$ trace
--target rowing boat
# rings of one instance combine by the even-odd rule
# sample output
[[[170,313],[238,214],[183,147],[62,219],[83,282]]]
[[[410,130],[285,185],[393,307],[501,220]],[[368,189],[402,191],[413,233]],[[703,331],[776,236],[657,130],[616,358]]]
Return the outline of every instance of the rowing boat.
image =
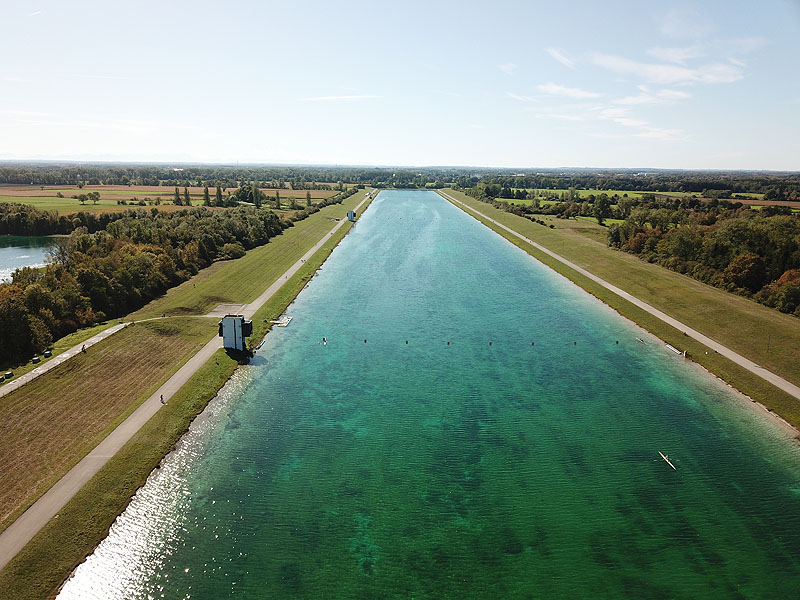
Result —
[[[670,460],[668,456],[659,451],[661,458],[675,470],[677,470],[673,463]]]

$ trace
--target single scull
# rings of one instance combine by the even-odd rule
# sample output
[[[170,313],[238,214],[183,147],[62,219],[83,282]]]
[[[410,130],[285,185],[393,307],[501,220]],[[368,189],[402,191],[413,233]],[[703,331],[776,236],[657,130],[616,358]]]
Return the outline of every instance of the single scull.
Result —
[[[670,460],[668,456],[659,451],[661,458],[675,470],[677,470],[673,463]]]

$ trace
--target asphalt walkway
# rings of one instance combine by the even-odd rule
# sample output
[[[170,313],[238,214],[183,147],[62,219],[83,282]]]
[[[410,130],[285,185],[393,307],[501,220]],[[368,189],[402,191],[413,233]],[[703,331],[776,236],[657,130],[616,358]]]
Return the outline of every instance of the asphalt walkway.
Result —
[[[143,403],[124,421],[12,524],[0,534],[0,570],[4,567],[63,507],[139,430],[162,407],[162,401],[167,402],[205,363],[222,345],[222,338],[214,337],[149,398]],[[342,219],[254,301],[244,306],[243,314],[249,320],[290,277],[294,275],[310,257],[348,221]],[[356,212],[368,201],[369,196],[356,206]]]
[[[604,280],[519,233],[447,194],[440,190],[441,195],[455,204],[464,208],[468,213],[472,212],[489,221],[518,238],[578,272],[640,308],[698,341],[775,386],[796,398],[800,399],[800,387],[786,380],[681,322]]]

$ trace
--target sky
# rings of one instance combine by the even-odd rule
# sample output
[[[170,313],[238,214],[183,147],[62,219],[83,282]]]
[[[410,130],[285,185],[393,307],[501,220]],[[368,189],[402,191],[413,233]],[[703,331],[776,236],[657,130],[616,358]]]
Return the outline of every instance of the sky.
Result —
[[[140,1],[0,0],[0,56],[0,160],[25,159],[160,162],[333,164],[415,166],[558,167],[800,170],[800,0],[618,1],[380,1]]]

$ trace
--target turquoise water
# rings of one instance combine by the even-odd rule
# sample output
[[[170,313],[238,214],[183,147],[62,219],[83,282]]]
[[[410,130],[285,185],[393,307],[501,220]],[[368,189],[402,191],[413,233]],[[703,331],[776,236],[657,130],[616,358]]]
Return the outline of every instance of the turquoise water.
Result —
[[[0,236],[0,281],[11,281],[11,276],[16,269],[27,266],[36,267],[44,266],[48,247],[52,245],[52,238],[37,236]]]
[[[239,371],[117,521],[110,534],[64,588],[59,598],[580,598],[791,598],[800,590],[800,452],[799,445],[725,387],[432,192],[383,191],[290,308],[291,326],[273,330],[251,365]],[[677,472],[660,459],[658,450],[670,454]]]

